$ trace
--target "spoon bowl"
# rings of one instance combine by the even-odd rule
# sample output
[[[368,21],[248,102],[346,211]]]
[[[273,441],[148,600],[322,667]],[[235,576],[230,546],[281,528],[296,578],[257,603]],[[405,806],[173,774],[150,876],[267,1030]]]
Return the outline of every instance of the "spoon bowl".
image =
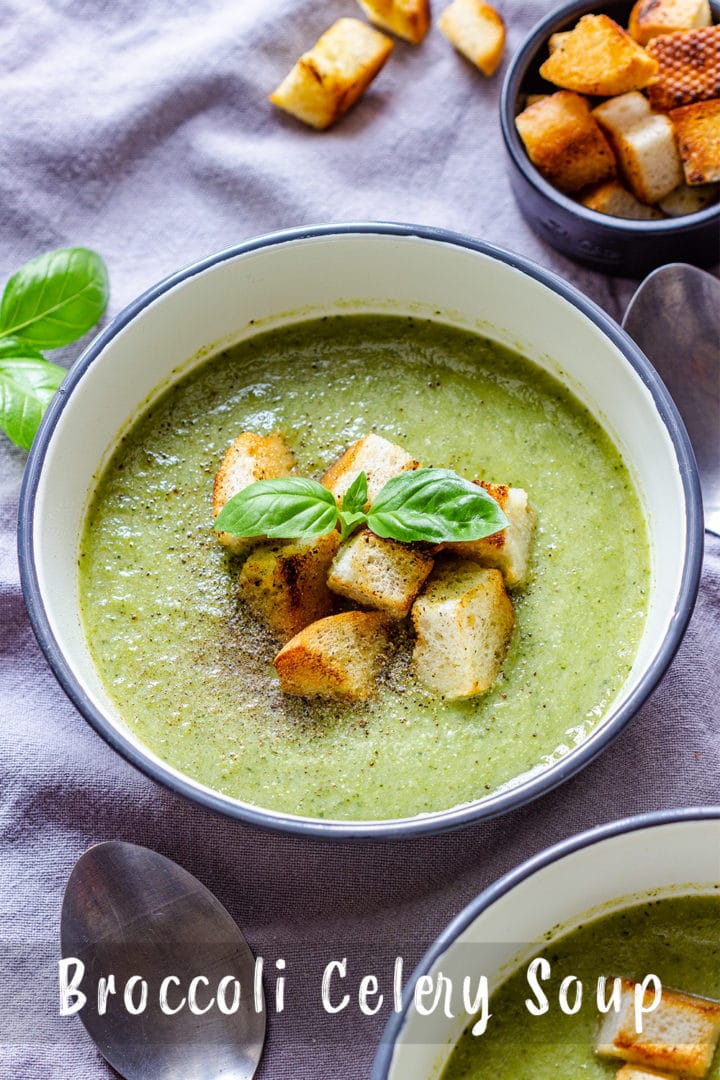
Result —
[[[261,981],[256,979],[256,961],[238,926],[212,893],[188,872],[163,856],[131,843],[111,841],[90,848],[75,865],[64,895],[61,923],[61,948],[69,979],[87,999],[78,1015],[108,1063],[127,1080],[253,1080],[265,1041],[266,1015]],[[67,995],[79,1005],[83,998]]]
[[[672,395],[687,427],[699,469],[703,498],[706,530],[720,536],[720,280],[705,271],[684,263],[672,263],[656,270],[643,281],[631,300],[623,321],[624,328],[643,350],[657,370]]]

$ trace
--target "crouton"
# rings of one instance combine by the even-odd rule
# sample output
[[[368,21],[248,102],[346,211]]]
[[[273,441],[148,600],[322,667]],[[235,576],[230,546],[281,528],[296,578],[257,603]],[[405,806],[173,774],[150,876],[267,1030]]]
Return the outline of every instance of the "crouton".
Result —
[[[628,219],[641,220],[651,220],[662,219],[664,215],[655,208],[642,203],[617,180],[611,180],[596,186],[584,193],[580,200],[581,204],[600,213]]]
[[[623,1061],[689,1078],[703,1078],[710,1068],[720,1032],[720,1003],[663,988],[660,1007],[643,1015],[643,1033],[637,1034],[635,1028],[635,1002],[636,982],[623,978],[621,1006],[618,1012],[612,1010],[605,1015],[594,1051],[601,1058],[618,1058]],[[647,990],[642,1003],[648,1006],[654,1001],[654,991]]]
[[[711,24],[711,10],[708,0],[637,0],[630,14],[628,30],[631,36],[641,45],[646,45],[652,38],[665,34],[704,27]]]
[[[430,27],[431,17],[429,0],[357,0],[370,21],[383,30],[387,30],[414,44],[419,44],[425,37]]]
[[[294,464],[294,458],[282,435],[274,433],[266,437],[244,431],[227,449],[214,480],[212,500],[213,515],[216,519],[227,501],[254,482],[288,476]],[[257,544],[260,538],[237,538],[226,532],[217,533],[219,541],[235,554],[241,554]]]
[[[557,32],[551,35],[548,41],[548,51],[551,53],[555,51],[562,46],[570,31],[566,31],[564,32]]]
[[[438,23],[439,28],[455,48],[472,63],[476,65],[485,76],[491,77],[498,68],[503,55],[506,35],[504,21],[498,12],[490,5],[482,0],[454,0],[440,15]]]
[[[529,503],[527,493],[521,488],[495,484],[483,481],[480,485],[496,500],[510,522],[506,529],[479,540],[446,543],[443,549],[449,554],[500,570],[509,589],[525,585],[529,576],[531,549],[536,515]]]
[[[686,183],[691,186],[720,182],[720,100],[702,102],[673,110],[670,114],[671,121],[676,131]]]
[[[682,216],[700,211],[716,202],[720,193],[720,189],[717,184],[705,184],[692,187],[682,183],[658,203],[659,209],[665,214],[671,217]]]
[[[383,658],[389,644],[389,630],[393,622],[381,612],[350,611],[325,618],[311,624],[289,641],[277,655],[274,662],[282,689],[287,694],[312,697],[316,696],[348,701],[365,701],[373,694]]]
[[[593,110],[593,114],[605,131],[613,147],[621,174],[637,199],[645,204],[653,204],[670,193],[682,180],[682,169],[673,126],[667,116],[653,113],[646,98],[638,92],[631,92],[605,102]]]
[[[392,40],[358,19],[342,18],[323,34],[310,51],[304,54],[286,77],[270,96],[271,102],[310,126],[320,129],[326,129],[335,122],[356,102],[384,65],[393,48]]]
[[[525,106],[526,108],[537,103],[538,102],[543,100],[549,95],[543,94],[527,94],[525,98]]]
[[[720,97],[720,24],[696,30],[663,35],[654,39],[648,44],[647,53],[658,63],[657,77],[648,90],[651,106],[658,111],[666,111],[701,101]]]
[[[659,1072],[655,1070],[648,1069],[631,1065],[625,1065],[615,1074],[615,1080],[671,1080],[668,1074]]]
[[[561,88],[593,96],[612,96],[643,88],[649,84],[657,72],[658,64],[614,20],[603,14],[589,14],[582,17],[572,31],[568,32],[558,48],[554,50],[540,68],[540,75]]]
[[[379,537],[364,528],[343,544],[333,562],[328,579],[329,589],[363,606],[383,611],[396,618],[405,618],[433,568],[433,557],[407,544]]]
[[[438,561],[424,593],[416,600],[412,610],[412,618],[417,637],[413,658],[418,680],[431,691],[448,699],[463,699],[484,693],[493,685],[499,673],[514,626],[513,606],[506,592],[501,573],[460,559],[442,557]]]
[[[340,458],[330,467],[321,480],[322,484],[332,492],[339,504],[347,490],[361,471],[366,473],[368,485],[368,500],[372,503],[389,479],[405,471],[418,469],[421,464],[401,447],[380,436],[371,433],[350,446]]]
[[[239,576],[239,595],[254,615],[283,642],[288,641],[308,625],[332,613],[334,608],[334,598],[327,585],[328,571],[339,546],[339,532],[335,530],[320,537],[304,540],[267,543],[255,549],[246,560]]]
[[[612,150],[597,121],[591,116],[588,101],[579,95],[568,91],[560,91],[546,97],[527,108],[516,117],[516,126],[532,162],[550,183],[567,193],[574,193],[588,186],[616,176],[616,164]]]

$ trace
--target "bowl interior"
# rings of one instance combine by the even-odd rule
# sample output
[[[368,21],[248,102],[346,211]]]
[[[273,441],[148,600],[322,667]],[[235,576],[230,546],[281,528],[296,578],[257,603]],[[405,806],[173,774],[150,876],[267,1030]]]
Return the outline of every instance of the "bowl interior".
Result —
[[[522,867],[511,876],[519,880],[505,891],[502,882],[470,905],[432,951],[432,961],[421,964],[422,971],[435,976],[440,971],[460,987],[472,956],[472,974],[486,973],[492,991],[506,976],[537,954],[539,941],[543,947],[587,921],[626,907],[651,893],[654,899],[680,895],[717,895],[720,818],[717,813],[705,820],[681,820],[613,834],[597,841],[581,839],[581,847],[533,872],[530,863],[526,876]],[[409,1075],[419,1080],[438,1080],[454,1046],[468,1023],[467,1014],[448,1019],[439,1008],[430,1016],[420,1017],[412,1008],[404,1015],[388,1068],[376,1068],[374,1080],[405,1080]]]
[[[178,779],[180,775],[145,749],[117,712],[99,680],[80,621],[77,564],[79,536],[89,494],[121,431],[149,399],[217,343],[238,340],[268,326],[333,312],[383,312],[424,314],[483,333],[513,347],[564,381],[609,431],[630,469],[647,516],[652,562],[649,614],[635,662],[614,706],[630,700],[656,658],[677,617],[686,566],[687,507],[683,476],[693,463],[680,461],[656,399],[663,391],[649,388],[647,371],[640,375],[593,318],[534,276],[471,245],[392,232],[350,232],[285,239],[232,254],[179,278],[119,318],[79,362],[67,382],[72,392],[53,403],[31,467],[38,474],[29,510],[31,561],[37,582],[29,604],[50,661],[84,714],[106,720],[105,735],[126,753],[129,746],[159,779]],[[231,811],[245,805],[218,795],[214,804]],[[185,777],[185,793],[196,795],[207,790]],[[268,813],[268,822],[288,818]]]

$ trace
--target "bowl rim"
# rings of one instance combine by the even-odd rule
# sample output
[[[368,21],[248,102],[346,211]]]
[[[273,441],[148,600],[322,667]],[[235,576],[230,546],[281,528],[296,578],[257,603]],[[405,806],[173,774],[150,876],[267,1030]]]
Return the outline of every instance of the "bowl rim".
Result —
[[[720,218],[720,200],[703,209],[689,214],[658,220],[639,220],[623,218],[601,213],[584,206],[562,192],[545,179],[529,158],[515,125],[516,106],[528,68],[551,34],[571,18],[601,11],[603,7],[602,0],[570,0],[536,22],[511,59],[503,80],[500,99],[500,123],[504,144],[512,164],[535,190],[563,211],[589,224],[618,232],[629,238],[639,233],[651,236],[678,236],[695,230]],[[720,21],[720,0],[709,0],[716,22]]]
[[[130,303],[99,333],[78,358],[44,416],[30,452],[23,479],[18,516],[18,550],[21,585],[34,634],[58,682],[78,710],[109,745],[148,776],[203,807],[262,829],[319,839],[364,841],[399,839],[449,831],[503,814],[546,794],[587,766],[616,738],[656,688],[677,651],[695,605],[701,573],[704,528],[699,476],[689,437],[675,405],[656,371],[637,345],[605,311],[557,274],[519,255],[474,238],[440,228],[391,222],[361,222],[317,225],[277,231],[254,238],[198,261],[158,282]],[[186,775],[175,775],[167,764],[155,761],[121,732],[85,693],[52,632],[41,593],[37,571],[33,523],[38,487],[50,440],[70,394],[87,369],[116,335],[149,305],[176,286],[221,263],[266,248],[327,237],[372,235],[429,241],[472,251],[510,266],[551,289],[592,321],[621,353],[649,391],[675,451],[687,510],[685,526],[685,560],[673,615],[666,636],[629,697],[597,729],[559,761],[517,785],[446,810],[404,818],[354,821],[324,820],[274,811],[237,800],[199,784]]]
[[[670,825],[711,820],[720,822],[720,806],[708,806],[664,809],[631,816],[592,827],[556,843],[530,857],[494,881],[465,906],[436,937],[411,975],[403,991],[401,1012],[391,1014],[383,1030],[376,1055],[370,1080],[387,1080],[395,1047],[405,1025],[412,1000],[412,991],[419,977],[429,973],[436,962],[484,911],[513,889],[536,873],[578,851],[589,848],[603,841],[632,833]]]

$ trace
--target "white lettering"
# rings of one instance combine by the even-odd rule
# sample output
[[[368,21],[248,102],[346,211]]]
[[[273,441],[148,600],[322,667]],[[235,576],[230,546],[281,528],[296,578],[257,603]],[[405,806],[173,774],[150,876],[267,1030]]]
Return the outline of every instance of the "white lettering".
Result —
[[[347,975],[347,957],[340,961],[332,961],[327,964],[324,970],[322,982],[321,998],[325,1011],[331,1014],[339,1013],[347,1007],[350,999],[349,994],[345,994],[337,1006],[333,1005],[330,998],[330,991],[333,975],[337,972],[340,978],[344,979]]]
[[[576,977],[571,975],[563,979],[559,992],[559,1002],[561,1010],[566,1015],[575,1015],[582,1008],[583,992],[583,988],[582,984]],[[570,990],[574,987],[575,993],[574,1000],[572,1004],[569,1001]]]
[[[528,984],[536,998],[536,1002],[526,998],[525,1004],[530,1015],[539,1016],[546,1014],[549,1009],[548,998],[540,986],[538,978],[538,971],[541,979],[546,980],[550,978],[551,970],[551,964],[543,957],[536,957],[529,966],[527,976]]]
[[[645,977],[640,984],[636,984],[634,994],[635,1016],[635,1029],[637,1034],[641,1034],[643,1030],[643,1016],[654,1012],[659,1006],[662,999],[662,985],[660,980],[654,973]],[[644,999],[651,986],[655,994],[650,1004],[644,1004]]]
[[[217,995],[217,1004],[219,1011],[225,1015],[232,1015],[239,1010],[241,997],[241,986],[239,981],[235,978],[231,976],[225,976],[221,980],[218,986]],[[227,990],[231,985],[233,988],[233,997],[230,1006],[227,1002]]]
[[[180,1012],[184,1007],[187,999],[183,997],[178,1005],[174,1008],[170,1006],[168,998],[170,986],[172,984],[178,988],[180,985],[180,979],[176,976],[167,976],[161,983],[159,995],[159,1002],[161,1011],[166,1015],[174,1015]]]
[[[87,997],[79,988],[85,972],[85,964],[77,958],[67,958],[59,961],[60,1016],[69,1016],[77,1013],[86,1005]]]
[[[133,976],[126,982],[123,1000],[126,1011],[131,1015],[139,1015],[145,1011],[147,1005],[148,993],[148,986],[146,981],[139,976]],[[140,989],[140,996],[139,1001],[135,1004],[134,997],[134,990],[138,985]]]

